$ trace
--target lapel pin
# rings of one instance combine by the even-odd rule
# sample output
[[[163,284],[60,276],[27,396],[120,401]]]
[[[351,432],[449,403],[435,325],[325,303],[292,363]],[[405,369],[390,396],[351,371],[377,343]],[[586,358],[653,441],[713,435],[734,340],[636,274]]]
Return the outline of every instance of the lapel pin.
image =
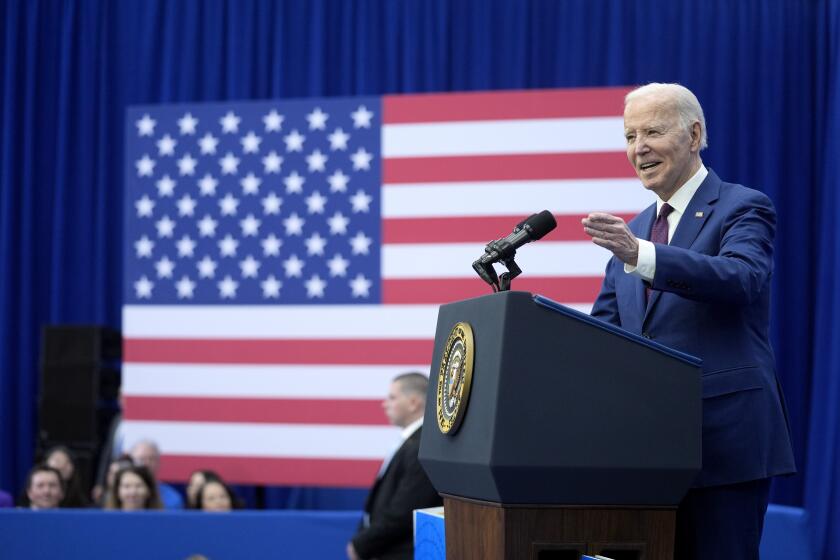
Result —
[[[704,214],[704,212],[702,211],[698,211],[695,213],[695,217],[698,218],[702,218]]]

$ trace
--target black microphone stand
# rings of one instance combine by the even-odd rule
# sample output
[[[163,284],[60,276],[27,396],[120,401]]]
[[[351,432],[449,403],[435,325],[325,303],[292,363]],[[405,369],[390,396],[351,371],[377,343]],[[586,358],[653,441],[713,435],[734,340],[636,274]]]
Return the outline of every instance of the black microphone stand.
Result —
[[[491,263],[482,263],[480,259],[476,260],[472,265],[481,278],[491,286],[494,292],[509,291],[513,279],[522,273],[521,269],[514,260],[515,256],[515,251],[511,247],[509,243],[501,239],[489,243],[485,249],[485,253],[489,254],[495,252],[499,255],[506,255],[501,259],[501,263],[509,270],[498,276]]]

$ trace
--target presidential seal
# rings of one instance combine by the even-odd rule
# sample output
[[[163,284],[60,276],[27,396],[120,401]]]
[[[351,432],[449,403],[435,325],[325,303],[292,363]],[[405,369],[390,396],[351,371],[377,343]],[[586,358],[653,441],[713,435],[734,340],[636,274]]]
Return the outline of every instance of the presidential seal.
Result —
[[[446,342],[439,369],[437,392],[437,420],[440,431],[445,434],[455,434],[464,416],[470,391],[473,370],[474,350],[474,341],[471,326],[463,322],[459,322],[453,328]]]

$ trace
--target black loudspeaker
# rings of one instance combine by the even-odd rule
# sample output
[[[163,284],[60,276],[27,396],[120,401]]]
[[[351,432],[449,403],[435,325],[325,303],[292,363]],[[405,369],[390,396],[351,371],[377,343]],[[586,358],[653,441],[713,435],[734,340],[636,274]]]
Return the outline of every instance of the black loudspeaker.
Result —
[[[44,326],[42,333],[41,358],[41,380],[39,402],[39,447],[48,442],[93,449],[97,447],[104,431],[101,409],[113,409],[120,385],[119,360],[121,353],[121,341],[119,332],[108,328],[82,325],[76,326]]]

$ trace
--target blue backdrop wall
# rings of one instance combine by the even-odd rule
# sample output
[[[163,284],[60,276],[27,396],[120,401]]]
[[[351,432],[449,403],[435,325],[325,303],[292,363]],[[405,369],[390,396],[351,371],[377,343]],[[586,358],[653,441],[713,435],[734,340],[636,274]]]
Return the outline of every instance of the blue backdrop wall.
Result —
[[[629,85],[655,81],[679,81],[695,91],[706,111],[711,143],[703,158],[722,178],[762,189],[775,201],[779,213],[772,331],[781,378],[790,410],[800,474],[774,483],[773,501],[807,507],[812,516],[823,558],[840,558],[840,297],[837,293],[840,264],[840,157],[840,0],[635,0],[408,0],[399,2],[386,0],[126,0],[1,0],[0,11],[0,357],[0,488],[19,489],[34,454],[39,327],[46,323],[99,323],[119,327],[121,306],[123,124],[125,107],[132,104],[436,91]]]

